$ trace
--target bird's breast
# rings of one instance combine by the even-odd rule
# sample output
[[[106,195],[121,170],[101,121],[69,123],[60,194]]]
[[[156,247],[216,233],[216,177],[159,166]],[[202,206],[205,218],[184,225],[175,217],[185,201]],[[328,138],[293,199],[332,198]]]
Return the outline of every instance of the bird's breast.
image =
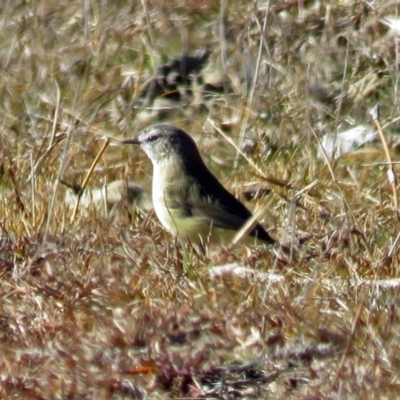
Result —
[[[166,230],[176,235],[177,233],[175,218],[175,210],[173,206],[174,199],[171,196],[171,187],[177,184],[175,179],[171,175],[171,167],[173,172],[173,169],[177,166],[172,166],[167,163],[163,163],[154,167],[152,189],[152,198],[155,212],[159,220]]]
[[[187,175],[185,169],[176,164],[169,164],[165,162],[155,166],[153,173],[153,186],[152,195],[155,212],[159,220],[165,229],[182,240],[194,243],[198,243],[202,237],[207,237],[210,231],[210,223],[204,220],[200,217],[193,216],[193,211],[190,196],[196,191],[191,180]]]

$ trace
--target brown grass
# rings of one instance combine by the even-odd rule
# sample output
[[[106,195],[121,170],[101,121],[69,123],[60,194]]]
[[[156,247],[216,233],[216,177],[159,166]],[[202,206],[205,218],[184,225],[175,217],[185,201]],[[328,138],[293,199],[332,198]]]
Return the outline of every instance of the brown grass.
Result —
[[[381,21],[400,12],[396,2],[274,2],[267,3],[194,1],[90,2],[48,0],[40,2],[3,2],[0,6],[0,116],[0,295],[0,397],[28,399],[138,399],[193,398],[244,399],[396,398],[400,388],[399,367],[399,221],[393,191],[387,176],[386,156],[380,142],[334,160],[317,158],[319,138],[326,133],[340,132],[360,124],[376,127],[368,112],[377,104],[393,161],[397,160],[399,58],[398,37]],[[117,179],[134,179],[150,189],[151,165],[140,150],[121,146],[120,140],[134,135],[145,125],[166,120],[192,133],[207,163],[221,181],[253,209],[268,208],[259,219],[284,246],[269,250],[211,249],[204,257],[177,244],[160,226],[154,215],[145,217],[125,202],[107,215],[101,209],[80,207],[75,219],[71,221],[72,208],[64,204],[65,187],[59,181],[81,183],[107,137],[111,143],[94,169],[87,186],[92,189]],[[170,59],[206,46],[213,49],[202,79],[217,73],[224,90],[199,97],[187,94],[168,111],[145,113],[137,96],[154,70]],[[213,276],[214,267],[228,264],[249,267],[245,275]],[[243,157],[223,136],[229,137],[247,157]]]

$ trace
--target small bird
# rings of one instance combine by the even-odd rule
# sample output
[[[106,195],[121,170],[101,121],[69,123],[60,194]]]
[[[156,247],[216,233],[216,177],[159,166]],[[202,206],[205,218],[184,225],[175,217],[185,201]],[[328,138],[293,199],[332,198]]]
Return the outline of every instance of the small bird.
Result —
[[[182,130],[167,124],[162,124],[149,127],[140,132],[137,138],[125,141],[122,143],[139,145],[151,160],[153,165],[152,198],[155,211],[158,218],[165,229],[183,241],[198,245],[202,248],[208,244],[220,244],[232,242],[238,232],[252,216],[251,212],[237,199],[223,187],[216,177],[212,174],[203,162],[195,142],[187,133]],[[244,240],[246,244],[274,244],[275,240],[257,223]]]

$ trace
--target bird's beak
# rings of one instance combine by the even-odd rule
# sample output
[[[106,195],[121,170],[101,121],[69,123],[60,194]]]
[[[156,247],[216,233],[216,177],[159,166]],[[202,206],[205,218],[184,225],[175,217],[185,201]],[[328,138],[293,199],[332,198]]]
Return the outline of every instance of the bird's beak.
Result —
[[[126,140],[121,143],[125,144],[129,144],[140,145],[141,143],[138,138],[136,138],[132,139]]]

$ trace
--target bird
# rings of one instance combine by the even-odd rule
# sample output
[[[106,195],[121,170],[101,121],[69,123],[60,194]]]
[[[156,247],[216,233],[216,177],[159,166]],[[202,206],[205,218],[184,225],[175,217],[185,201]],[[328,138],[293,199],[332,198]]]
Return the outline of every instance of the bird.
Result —
[[[194,139],[186,132],[169,124],[159,124],[148,127],[141,131],[137,137],[123,141],[124,144],[130,144],[139,145],[151,161],[153,166],[152,191],[152,199],[155,212],[163,227],[169,232],[184,242],[189,242],[202,248],[210,244],[216,244],[223,245],[233,241],[237,234],[252,217],[252,213],[233,195],[226,189],[205,165]],[[250,245],[272,245],[276,242],[257,221],[255,225],[250,231],[243,242]]]

